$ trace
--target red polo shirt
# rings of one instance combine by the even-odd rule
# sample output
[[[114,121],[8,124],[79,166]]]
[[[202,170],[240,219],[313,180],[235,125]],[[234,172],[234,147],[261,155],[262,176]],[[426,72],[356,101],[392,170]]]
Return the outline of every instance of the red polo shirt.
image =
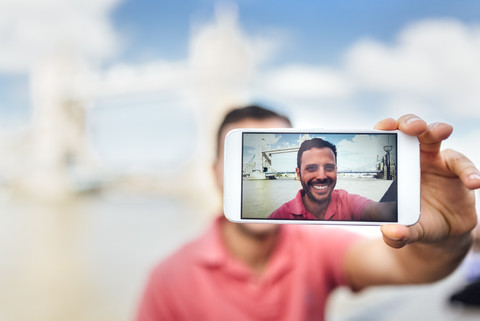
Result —
[[[323,220],[342,220],[346,221],[355,220],[361,220],[362,213],[366,205],[372,202],[371,200],[356,194],[350,194],[344,190],[339,189],[333,191],[331,195],[331,199]],[[303,198],[304,192],[303,189],[299,191],[294,199],[284,204],[272,213],[268,218],[279,219],[307,219],[318,220],[314,215],[307,211],[303,203]]]
[[[279,239],[263,274],[259,277],[247,266],[233,258],[225,248],[220,236],[220,226],[225,218],[219,218],[210,230],[197,240],[188,244],[156,267],[151,274],[139,308],[137,321],[184,320],[207,320],[211,321],[238,320],[252,321],[261,320],[283,321],[324,320],[325,306],[328,295],[335,287],[346,284],[346,278],[343,268],[343,260],[350,245],[358,239],[358,235],[337,228],[314,226],[285,225],[280,227]]]

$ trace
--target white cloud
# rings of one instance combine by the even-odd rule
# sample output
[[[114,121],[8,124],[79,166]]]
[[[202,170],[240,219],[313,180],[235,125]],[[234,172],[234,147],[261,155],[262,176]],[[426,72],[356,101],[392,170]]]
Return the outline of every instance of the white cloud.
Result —
[[[439,118],[480,116],[480,91],[477,86],[480,82],[480,25],[476,24],[467,25],[459,21],[446,19],[430,19],[412,23],[400,31],[392,43],[387,43],[374,39],[359,39],[345,52],[343,62],[337,67],[315,64],[305,65],[294,63],[265,72],[258,85],[263,95],[273,97],[299,110],[308,111],[310,117],[312,111],[319,116],[328,115],[328,119],[338,119],[340,124],[343,120],[350,124],[356,120],[373,125],[379,118],[368,122],[368,118],[378,113],[378,103],[375,114],[366,100],[362,100],[362,95],[367,94],[385,101],[380,116],[391,115],[399,116],[405,113],[417,113],[424,117],[433,116]],[[323,123],[323,116],[317,119]]]
[[[374,170],[379,161],[385,154],[383,147],[393,143],[389,141],[387,135],[356,135],[351,141],[343,140],[337,144],[338,158],[338,166],[340,170],[348,169],[351,170],[355,169],[370,170]]]
[[[277,143],[278,141],[282,136],[281,135],[266,133],[265,134],[259,135],[258,134],[246,135],[244,139],[244,146],[248,147],[255,148],[255,150],[262,151],[262,147],[265,149],[269,149],[273,145]]]
[[[351,94],[351,86],[348,79],[341,71],[325,67],[313,66],[296,64],[292,64],[267,73],[263,81],[267,90],[276,92],[282,97],[290,99],[320,99],[342,97]]]
[[[0,42],[2,46],[0,53],[0,71],[15,72],[25,72],[40,59],[50,56],[61,50],[67,50],[91,59],[99,59],[110,56],[116,48],[117,40],[108,15],[113,6],[117,4],[120,0],[48,0],[44,1],[26,0],[2,0],[0,4]]]
[[[466,25],[454,20],[438,20],[421,21],[410,25],[400,32],[394,44],[388,45],[372,39],[363,39],[358,42],[346,53],[345,68],[357,85],[359,90],[364,90],[387,94],[397,97],[410,97],[420,101],[427,99],[438,108],[463,115],[473,115],[480,116],[480,91],[478,87],[480,80],[480,25]]]
[[[127,94],[143,94],[162,91],[167,92],[181,92],[191,88],[190,76],[191,74],[187,63],[183,61],[164,61],[158,60],[140,65],[118,64],[106,71],[92,75],[94,81],[90,84],[96,97],[109,96],[121,96]]]
[[[413,113],[427,121],[431,119],[438,122],[438,114],[432,109],[430,104],[422,99],[414,96],[408,95],[402,95],[398,96],[394,94],[390,95],[385,104],[385,109],[391,117],[398,118],[403,115],[407,113]]]
[[[465,135],[456,135],[455,130],[452,134],[450,138],[443,143],[443,148],[451,148],[458,151],[462,153],[466,156],[474,163],[476,167],[480,169],[480,149],[478,148],[479,144],[478,142],[480,137],[480,129],[475,129],[475,130]]]
[[[290,101],[290,106],[293,106],[297,112],[295,120],[295,126],[303,128],[340,129],[371,129],[384,116],[375,114],[371,112],[363,110],[360,104],[356,102],[349,102],[348,99],[336,101],[316,99],[318,100],[300,102]],[[389,113],[388,117],[392,116]]]

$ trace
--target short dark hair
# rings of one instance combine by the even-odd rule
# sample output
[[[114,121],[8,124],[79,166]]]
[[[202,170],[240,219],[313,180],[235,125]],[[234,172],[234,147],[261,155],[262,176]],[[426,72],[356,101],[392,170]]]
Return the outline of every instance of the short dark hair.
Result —
[[[301,166],[301,159],[304,151],[311,150],[309,149],[316,148],[329,148],[333,151],[335,158],[335,162],[337,158],[337,150],[335,145],[327,141],[320,138],[314,138],[307,140],[303,141],[297,153],[297,166],[300,170]]]
[[[290,127],[292,126],[291,122],[288,117],[266,108],[256,105],[248,105],[248,106],[236,108],[227,113],[218,129],[217,134],[217,156],[220,148],[220,141],[222,133],[225,127],[232,123],[238,122],[247,119],[263,120],[267,119],[276,118],[280,119],[286,122]]]

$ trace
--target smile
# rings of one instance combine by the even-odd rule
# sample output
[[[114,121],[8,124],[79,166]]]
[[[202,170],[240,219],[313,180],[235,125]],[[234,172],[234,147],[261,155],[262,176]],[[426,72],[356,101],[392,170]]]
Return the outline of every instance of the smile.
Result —
[[[327,185],[312,185],[312,189],[313,188],[317,190],[324,190],[329,186]]]

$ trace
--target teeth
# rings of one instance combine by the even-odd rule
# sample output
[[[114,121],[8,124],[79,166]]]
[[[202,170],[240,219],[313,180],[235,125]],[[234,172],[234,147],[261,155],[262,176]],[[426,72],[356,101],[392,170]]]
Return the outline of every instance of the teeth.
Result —
[[[316,185],[311,186],[315,189],[319,190],[323,190],[327,188],[327,186],[325,185],[319,185],[321,186],[317,185]]]

